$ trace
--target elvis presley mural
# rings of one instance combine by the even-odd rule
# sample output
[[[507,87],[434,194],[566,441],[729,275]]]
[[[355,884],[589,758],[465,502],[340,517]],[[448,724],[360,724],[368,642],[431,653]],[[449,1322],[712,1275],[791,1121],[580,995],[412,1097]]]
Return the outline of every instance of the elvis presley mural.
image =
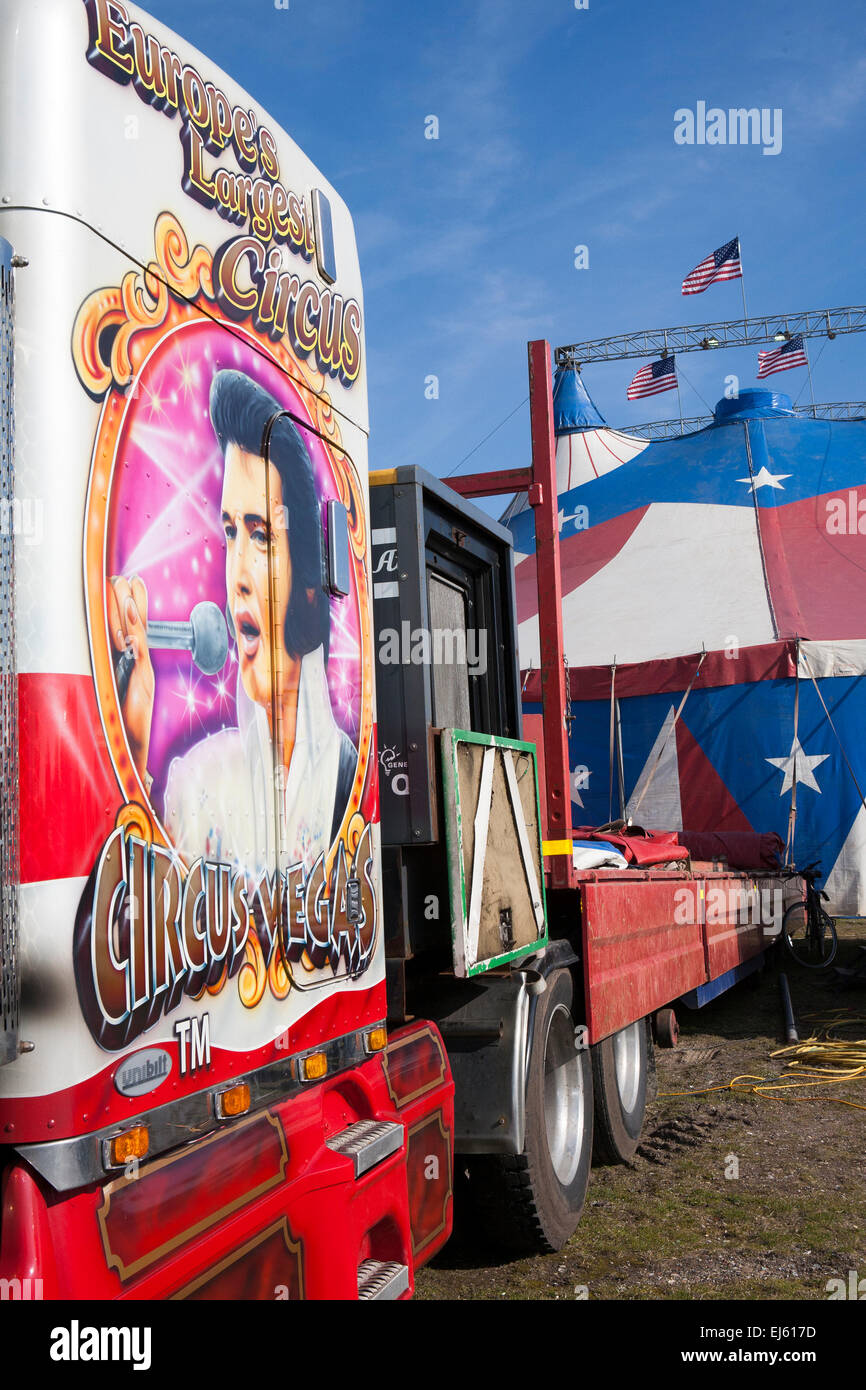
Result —
[[[242,866],[252,878],[275,862],[277,816],[282,821],[278,846],[288,862],[309,865],[332,844],[343,818],[356,771],[357,749],[334,719],[327,678],[330,632],[329,598],[323,584],[322,524],[312,462],[300,430],[269,392],[241,371],[221,370],[212,377],[208,414],[224,461],[219,509],[225,548],[225,617],[237,651],[236,724],[208,734],[170,762],[164,793],[164,824],[175,847],[188,863],[200,856]],[[109,630],[116,654],[127,651],[133,659],[121,711],[133,759],[145,785],[152,781],[148,766],[156,689],[148,637],[148,589],[142,577],[113,576],[107,593]]]

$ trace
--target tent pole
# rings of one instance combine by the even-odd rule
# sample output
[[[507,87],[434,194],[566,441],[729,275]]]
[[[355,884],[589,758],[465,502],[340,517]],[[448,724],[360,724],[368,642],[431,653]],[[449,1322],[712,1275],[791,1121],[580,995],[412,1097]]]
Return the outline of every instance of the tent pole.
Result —
[[[618,779],[619,791],[620,819],[626,820],[626,803],[624,781],[624,770],[621,719],[621,704],[619,698],[616,698],[616,723],[617,745]]]
[[[615,692],[616,658],[615,655],[611,671],[610,716],[609,743],[609,809],[608,822],[612,821],[614,765],[615,753],[615,711],[616,707]]]

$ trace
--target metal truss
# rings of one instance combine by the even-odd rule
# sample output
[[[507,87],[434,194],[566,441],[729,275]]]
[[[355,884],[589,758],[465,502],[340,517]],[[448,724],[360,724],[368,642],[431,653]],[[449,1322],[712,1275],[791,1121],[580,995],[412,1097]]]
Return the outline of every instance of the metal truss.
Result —
[[[672,353],[714,349],[785,340],[796,335],[833,338],[838,335],[866,330],[866,305],[743,318],[686,326],[627,333],[560,347],[555,350],[555,364],[580,367],[589,362],[644,357],[662,357]]]
[[[713,415],[700,416],[648,422],[641,425],[616,426],[616,432],[652,440],[676,437],[703,429],[713,423]],[[794,410],[797,415],[816,419],[837,420],[866,420],[866,401],[851,401],[849,402],[819,403],[795,406]]]

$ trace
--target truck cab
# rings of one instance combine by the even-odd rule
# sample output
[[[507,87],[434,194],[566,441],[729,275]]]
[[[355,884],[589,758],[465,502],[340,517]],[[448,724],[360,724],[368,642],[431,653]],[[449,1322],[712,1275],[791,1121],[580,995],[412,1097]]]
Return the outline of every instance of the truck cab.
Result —
[[[45,1298],[408,1297],[415,1267],[447,1238],[451,1221],[452,1081],[436,1027],[408,1022],[388,1035],[367,478],[367,380],[363,298],[352,219],[341,198],[275,120],[200,52],[121,0],[1,0],[0,18],[0,271],[3,495],[11,504],[1,543],[3,789],[2,1276],[38,1279]]]
[[[17,1297],[238,1300],[409,1298],[416,1270],[449,1239],[457,1178],[490,1235],[512,1251],[558,1250],[577,1227],[593,1161],[628,1162],[640,1140],[662,1010],[681,997],[701,1003],[759,964],[769,940],[763,922],[735,916],[752,877],[688,861],[668,836],[654,860],[579,868],[572,827],[549,345],[529,344],[531,466],[442,482],[411,466],[369,468],[364,298],[351,215],[335,190],[268,112],[204,56],[124,0],[0,0],[0,840],[3,955],[0,1043],[0,1283]],[[511,533],[471,499],[525,490],[536,536],[540,670],[520,673]],[[711,922],[705,909],[710,890],[735,906]]]

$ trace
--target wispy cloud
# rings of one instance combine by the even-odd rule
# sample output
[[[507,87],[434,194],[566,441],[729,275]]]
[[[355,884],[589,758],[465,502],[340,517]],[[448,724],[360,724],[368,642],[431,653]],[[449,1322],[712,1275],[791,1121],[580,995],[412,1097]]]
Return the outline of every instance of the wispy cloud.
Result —
[[[866,101],[866,56],[862,56],[842,70],[838,70],[834,76],[816,77],[809,91],[802,91],[792,113],[796,122],[817,134],[827,130],[837,131],[847,127],[862,110]]]

